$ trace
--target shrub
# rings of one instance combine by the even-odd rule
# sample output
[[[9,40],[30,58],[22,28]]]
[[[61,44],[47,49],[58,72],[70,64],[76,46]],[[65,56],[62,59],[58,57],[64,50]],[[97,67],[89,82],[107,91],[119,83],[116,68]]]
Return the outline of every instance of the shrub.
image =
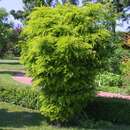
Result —
[[[102,64],[107,60],[110,55],[109,50],[113,45],[113,41],[111,38],[112,32],[107,28],[110,28],[110,21],[113,17],[106,15],[110,12],[100,4],[88,4],[86,7],[80,8],[70,5],[63,6],[59,6],[55,8],[41,7],[34,10],[30,16],[26,26],[22,33],[25,38],[23,42],[22,49],[22,60],[28,70],[29,74],[33,77],[34,82],[34,86],[39,86],[41,90],[40,100],[41,102],[41,112],[52,121],[58,121],[62,122],[67,121],[71,118],[77,113],[78,113],[87,105],[86,102],[92,98],[95,94],[95,77],[99,70]]]
[[[37,92],[32,90],[29,88],[25,88],[21,89],[17,88],[13,87],[15,88],[8,87],[10,88],[3,87],[0,87],[0,101],[11,103],[22,106],[28,108],[35,109],[39,109],[39,104],[40,106]]]
[[[112,73],[110,72],[106,72],[99,74],[97,77],[96,82],[97,82],[99,87],[102,86],[106,86],[113,87],[111,86],[121,87],[122,85],[122,81],[123,83],[121,75]]]
[[[89,117],[90,118],[96,119],[97,120],[101,120],[110,121],[114,123],[130,124],[130,101],[128,100],[123,99],[109,98],[98,97],[92,102],[88,103],[88,106],[86,110],[87,114]]]

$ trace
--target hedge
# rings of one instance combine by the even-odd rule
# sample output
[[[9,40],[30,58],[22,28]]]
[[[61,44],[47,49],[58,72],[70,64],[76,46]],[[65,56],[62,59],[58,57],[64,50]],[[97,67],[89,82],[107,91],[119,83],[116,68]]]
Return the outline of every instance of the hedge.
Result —
[[[10,88],[0,87],[0,101],[11,103],[22,106],[27,108],[36,109],[36,110],[39,109],[40,104],[38,98],[38,94],[37,92],[32,90],[33,89],[27,88],[22,88],[24,89],[19,88],[15,88],[14,86],[14,88]]]
[[[110,121],[114,123],[130,124],[130,101],[128,100],[122,99],[110,98],[96,97],[94,101],[89,103],[86,109],[88,117],[91,118],[95,119],[96,120],[101,120]]]

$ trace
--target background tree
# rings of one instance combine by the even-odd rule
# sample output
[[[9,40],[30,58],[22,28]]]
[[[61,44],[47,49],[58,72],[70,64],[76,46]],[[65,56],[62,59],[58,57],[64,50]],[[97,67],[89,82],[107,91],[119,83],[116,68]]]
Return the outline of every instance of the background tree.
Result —
[[[35,7],[39,7],[43,5],[45,5],[45,4],[44,0],[23,0],[24,5],[25,5],[24,9],[26,10],[30,10]]]
[[[2,52],[6,45],[6,42],[8,38],[9,32],[9,26],[10,25],[6,24],[7,16],[8,15],[5,9],[1,8],[0,9],[0,55],[2,55]]]
[[[23,21],[21,20],[24,20],[25,16],[25,12],[21,10],[15,11],[16,10],[11,10],[10,13],[13,17],[14,16],[15,19]]]
[[[1,8],[0,9],[0,57],[2,57],[6,55],[6,54],[9,55],[6,53],[16,54],[16,53],[18,54],[16,50],[16,43],[18,42],[18,38],[19,32],[18,32],[12,28],[12,24],[10,22],[9,24],[8,18],[8,14],[5,9]]]
[[[79,2],[83,0],[23,0],[23,2],[25,6],[25,8],[23,9],[27,10],[31,10],[35,7],[39,7],[44,5],[45,6],[50,6],[54,7],[58,4],[57,3],[65,4],[64,3],[68,2],[72,4],[78,5],[81,3]]]

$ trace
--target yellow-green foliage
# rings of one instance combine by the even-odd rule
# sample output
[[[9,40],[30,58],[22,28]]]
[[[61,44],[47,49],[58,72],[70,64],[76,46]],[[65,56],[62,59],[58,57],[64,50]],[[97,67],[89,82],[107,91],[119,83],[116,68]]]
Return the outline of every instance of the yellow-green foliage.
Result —
[[[34,80],[34,86],[39,86],[41,91],[41,112],[52,121],[60,121],[62,122],[67,121],[71,118],[77,113],[81,111],[86,105],[87,101],[93,97],[95,93],[95,86],[94,82],[96,74],[99,70],[100,66],[104,62],[108,55],[108,51],[106,51],[111,44],[111,35],[110,30],[107,29],[110,24],[107,7],[106,9],[100,4],[91,4],[81,8],[72,5],[60,6],[54,8],[44,7],[36,8],[30,16],[26,26],[23,32],[23,36],[25,36],[25,40],[23,44],[22,51],[22,59],[30,74]]]

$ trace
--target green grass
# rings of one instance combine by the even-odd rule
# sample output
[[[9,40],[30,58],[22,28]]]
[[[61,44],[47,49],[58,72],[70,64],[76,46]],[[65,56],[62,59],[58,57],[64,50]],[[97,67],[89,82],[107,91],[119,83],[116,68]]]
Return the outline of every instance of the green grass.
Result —
[[[123,81],[123,85],[121,86],[101,86],[97,88],[97,91],[101,91],[115,93],[119,93],[123,95],[130,95],[130,75],[125,75],[127,76],[123,75],[125,76],[121,78],[125,79]]]
[[[0,71],[12,71],[10,70],[14,71],[12,70],[17,71],[21,71],[19,72],[23,71],[22,72],[24,71],[24,67],[22,65],[18,64],[4,64],[6,63],[2,64],[0,62]]]
[[[119,93],[125,95],[129,95],[130,93],[129,94],[130,87],[126,86],[128,87],[122,88],[124,87],[112,86],[102,86],[98,88],[97,87],[97,91],[101,91],[113,93]]]
[[[18,71],[23,72],[24,70],[24,66],[20,64],[18,60],[0,60],[0,72],[9,71]]]
[[[18,60],[0,60],[0,87],[18,87],[20,88],[27,87],[29,86],[18,82],[14,80],[13,80],[12,76],[15,76],[13,75],[20,72],[24,72],[24,66],[20,64]]]
[[[0,102],[0,130],[130,130],[130,126],[116,125],[112,125],[111,123],[99,122],[95,126],[98,128],[92,128],[92,124],[91,126],[90,124],[88,128],[84,127],[83,126],[87,126],[87,123],[83,123],[85,124],[82,126],[76,127],[62,128],[58,128],[47,124],[44,118],[39,112],[32,110],[28,109],[18,106],[6,103]]]
[[[0,72],[0,87],[9,87],[7,88],[12,87],[19,87],[20,88],[27,87],[30,85],[26,85],[18,82],[14,80],[13,81],[12,75],[13,77],[13,74],[8,72],[2,72],[4,73]]]

